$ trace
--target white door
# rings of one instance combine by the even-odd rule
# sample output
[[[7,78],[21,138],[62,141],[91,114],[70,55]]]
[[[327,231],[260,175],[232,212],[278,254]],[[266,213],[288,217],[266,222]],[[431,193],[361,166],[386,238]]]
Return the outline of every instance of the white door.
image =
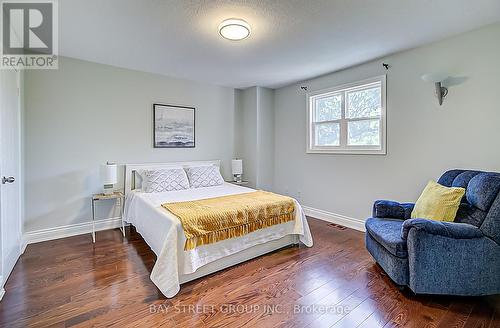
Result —
[[[0,186],[0,237],[1,257],[0,261],[1,269],[1,286],[2,289],[20,254],[21,248],[21,235],[22,233],[20,203],[21,196],[20,181],[20,157],[21,153],[20,148],[20,73],[13,70],[0,70],[0,180],[2,180]]]

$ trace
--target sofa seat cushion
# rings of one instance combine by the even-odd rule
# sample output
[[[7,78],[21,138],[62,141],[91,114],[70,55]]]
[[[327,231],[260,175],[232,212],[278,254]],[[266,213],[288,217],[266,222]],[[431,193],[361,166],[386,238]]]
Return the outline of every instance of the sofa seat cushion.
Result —
[[[372,238],[385,248],[388,252],[398,257],[405,258],[408,256],[407,249],[407,242],[401,238],[401,231],[404,220],[385,218],[368,218],[365,224],[366,230]]]
[[[395,256],[379,243],[373,239],[368,232],[365,236],[366,247],[368,251],[373,257],[375,260],[383,269],[394,282],[399,285],[409,285],[409,258],[403,258]]]

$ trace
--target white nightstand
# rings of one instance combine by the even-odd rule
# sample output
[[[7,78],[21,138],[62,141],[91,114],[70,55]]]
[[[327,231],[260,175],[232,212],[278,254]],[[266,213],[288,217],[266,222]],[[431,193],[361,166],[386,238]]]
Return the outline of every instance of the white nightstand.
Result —
[[[124,238],[125,236],[124,223],[123,218],[124,194],[121,192],[115,192],[107,195],[105,194],[94,194],[92,197],[92,202],[91,200],[92,208],[92,235],[93,243],[95,243],[95,201],[108,200],[110,200],[115,199],[120,209],[121,230]]]

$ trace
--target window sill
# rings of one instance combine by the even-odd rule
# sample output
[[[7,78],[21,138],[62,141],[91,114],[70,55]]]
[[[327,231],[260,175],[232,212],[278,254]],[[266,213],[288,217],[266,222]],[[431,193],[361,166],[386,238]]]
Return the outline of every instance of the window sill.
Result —
[[[308,149],[307,148],[306,153],[311,154],[322,154],[345,155],[387,155],[387,153],[385,149],[337,149],[339,150],[333,149]]]

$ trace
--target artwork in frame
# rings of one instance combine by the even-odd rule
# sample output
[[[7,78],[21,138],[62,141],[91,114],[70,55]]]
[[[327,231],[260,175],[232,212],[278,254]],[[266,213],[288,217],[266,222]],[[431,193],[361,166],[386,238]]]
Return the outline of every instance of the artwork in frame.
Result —
[[[157,104],[153,104],[153,115],[154,133],[153,140],[154,148],[195,148],[195,108],[191,107]]]

